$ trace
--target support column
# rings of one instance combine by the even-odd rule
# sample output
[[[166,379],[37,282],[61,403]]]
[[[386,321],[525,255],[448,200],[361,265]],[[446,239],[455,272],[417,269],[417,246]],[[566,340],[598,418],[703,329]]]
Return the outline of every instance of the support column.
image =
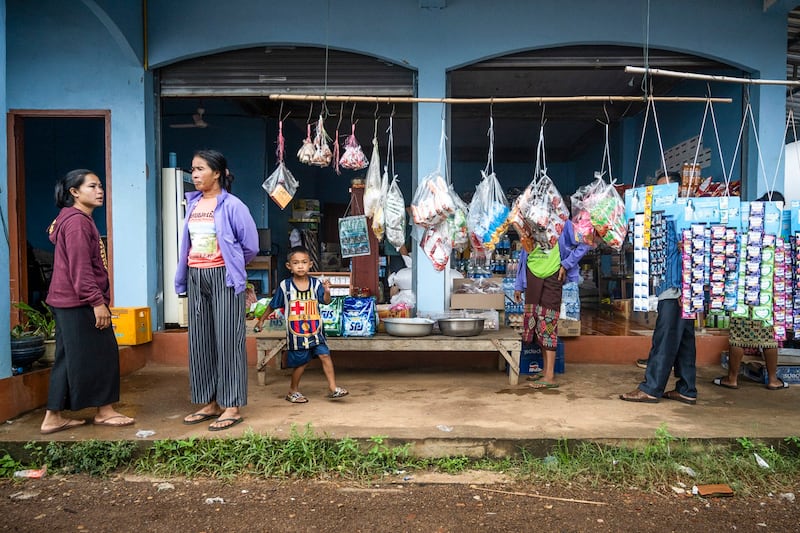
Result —
[[[419,103],[416,108],[414,130],[416,134],[415,161],[412,173],[412,188],[415,193],[421,180],[439,166],[439,144],[442,124],[443,104]],[[451,265],[443,272],[438,272],[434,269],[430,260],[421,250],[418,242],[415,238],[412,242],[412,255],[414,263],[414,281],[413,286],[417,301],[417,312],[430,313],[437,313],[449,308],[449,289],[446,274]],[[446,97],[446,66],[428,63],[418,72],[418,96],[434,98]],[[416,236],[416,230],[411,236]],[[408,199],[409,205],[412,199]]]

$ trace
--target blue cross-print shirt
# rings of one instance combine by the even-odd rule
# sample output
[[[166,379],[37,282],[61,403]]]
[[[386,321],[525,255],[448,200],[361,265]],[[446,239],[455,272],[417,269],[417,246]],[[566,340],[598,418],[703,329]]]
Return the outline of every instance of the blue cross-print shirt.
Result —
[[[321,282],[316,277],[309,277],[309,288],[304,291],[299,290],[295,285],[292,278],[285,279],[278,286],[270,304],[271,309],[283,309],[287,324],[287,341],[289,350],[304,350],[326,343],[323,324],[318,305],[324,301],[324,289]]]

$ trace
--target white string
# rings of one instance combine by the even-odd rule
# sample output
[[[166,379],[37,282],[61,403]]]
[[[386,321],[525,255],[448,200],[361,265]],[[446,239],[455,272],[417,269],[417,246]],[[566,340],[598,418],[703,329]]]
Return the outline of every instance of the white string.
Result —
[[[545,150],[544,147],[544,123],[542,123],[540,127],[539,139],[537,145],[534,177],[534,181],[537,181],[546,174]]]
[[[696,144],[696,148],[695,153],[692,164],[693,170],[697,164],[697,160],[699,156],[699,151],[702,144],[703,140],[704,129],[707,117],[710,104],[710,100],[707,100],[701,125],[700,134],[699,132],[698,140]]]
[[[606,164],[607,161],[608,167],[608,172],[609,182],[613,184],[615,180],[614,179],[612,174],[612,170],[610,154],[609,139],[609,124],[604,122],[605,136],[605,144],[603,156],[603,160],[601,166],[601,177],[605,170]]]
[[[489,138],[489,147],[487,163],[485,169],[484,173],[487,175],[494,172],[493,157],[494,141],[493,118],[490,114],[490,125],[487,134]]]
[[[729,171],[729,175],[732,179],[733,174],[733,170],[741,143],[743,135],[743,132],[746,126],[748,114],[745,110],[740,128],[739,134],[737,140]],[[747,104],[749,107],[749,98]]]
[[[394,160],[393,151],[393,117],[389,116],[389,125],[387,130],[388,134],[387,164],[387,168],[391,168],[391,173],[394,178],[395,176]]]
[[[635,190],[640,165],[647,124],[648,122],[650,106],[648,101],[646,108],[645,116],[643,122],[642,133],[640,137],[640,142],[637,157],[634,174],[632,186]]]
[[[713,105],[710,100],[710,87],[709,89],[709,103],[711,104],[709,107],[717,145],[725,186],[726,197],[730,195],[729,187],[730,181],[730,177],[727,173],[722,152],[721,143],[715,116]]]
[[[663,171],[666,176],[667,171],[662,140],[660,132],[660,129],[656,111],[654,99],[650,98],[650,104],[652,105],[653,113],[653,118],[656,130],[661,159]]]
[[[772,192],[774,192],[776,182],[781,163],[784,159],[785,154],[786,146],[785,140],[788,132],[790,123],[794,123],[793,110],[790,108],[787,118],[783,136],[783,140],[777,162],[776,163],[776,168],[773,176],[771,189],[769,195],[770,201],[772,198]]]
[[[762,152],[754,118],[752,112],[752,108],[748,99],[747,111],[750,117],[753,128],[754,138],[756,145],[759,164],[767,192],[768,200],[772,201],[772,189],[771,189],[768,181],[762,155]]]
[[[450,184],[450,177],[447,168],[446,141],[446,119],[442,117],[442,123],[439,148],[439,157],[437,163],[437,173],[441,175],[443,172],[447,183]],[[442,168],[442,161],[444,161],[444,168]]]

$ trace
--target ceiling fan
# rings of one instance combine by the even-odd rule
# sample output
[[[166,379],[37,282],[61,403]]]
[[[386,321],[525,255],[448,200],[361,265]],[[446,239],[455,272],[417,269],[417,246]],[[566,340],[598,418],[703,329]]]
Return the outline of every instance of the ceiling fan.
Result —
[[[170,124],[170,128],[205,128],[210,125],[205,121],[203,117],[205,112],[205,109],[201,107],[198,107],[196,112],[192,116],[193,123],[188,123]]]

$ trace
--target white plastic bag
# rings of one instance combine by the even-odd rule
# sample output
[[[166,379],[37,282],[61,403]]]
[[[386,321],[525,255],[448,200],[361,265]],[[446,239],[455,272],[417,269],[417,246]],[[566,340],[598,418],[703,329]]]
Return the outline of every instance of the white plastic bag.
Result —
[[[380,157],[377,137],[373,137],[373,150],[368,169],[365,183],[364,204],[365,216],[372,217],[381,199],[381,190],[382,178],[380,166]]]
[[[404,197],[395,176],[389,188],[383,208],[385,221],[386,235],[387,240],[398,250],[405,244],[405,237],[406,215]]]

